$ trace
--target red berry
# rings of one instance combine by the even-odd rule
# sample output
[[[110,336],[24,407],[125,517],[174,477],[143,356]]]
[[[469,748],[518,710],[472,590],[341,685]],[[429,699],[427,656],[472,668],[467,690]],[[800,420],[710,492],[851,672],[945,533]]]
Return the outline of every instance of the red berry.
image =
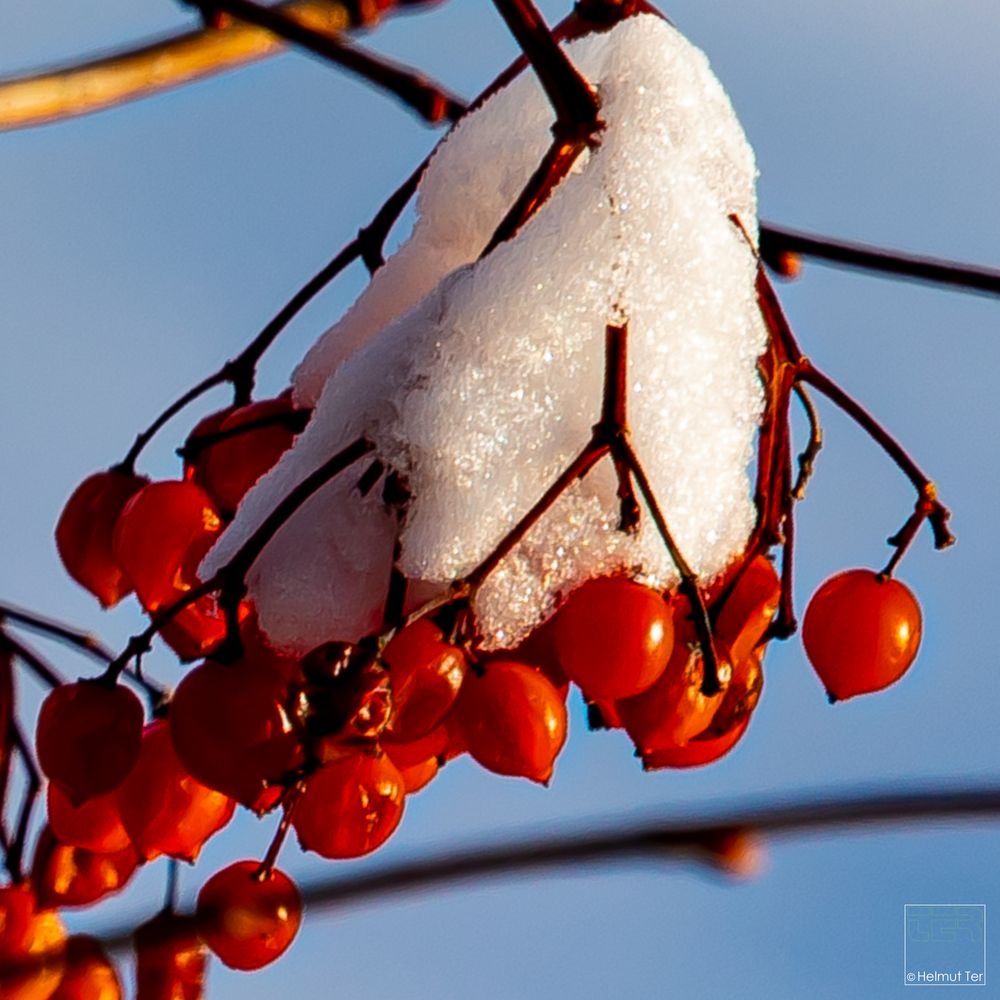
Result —
[[[66,949],[66,968],[61,982],[50,1000],[121,1000],[123,992],[113,965],[97,940],[86,935],[74,935],[68,939]]]
[[[525,777],[540,783],[547,783],[551,777],[555,759],[565,742],[567,723],[565,704],[550,680],[535,667],[509,660],[495,660],[486,664],[482,677],[471,671],[467,677],[455,708],[455,719],[462,739],[472,757],[485,768],[501,775]]]
[[[567,677],[579,685],[588,699],[614,699],[630,697],[650,687],[663,672],[673,647],[674,633],[671,609],[657,592],[621,577],[607,577],[589,580],[571,594],[565,606],[558,613],[555,625],[560,663]]]
[[[729,655],[722,643],[717,641],[715,645],[721,690],[708,697],[701,690],[704,677],[704,664],[701,649],[694,642],[693,629],[683,626],[669,663],[661,676],[652,687],[634,697],[616,702],[623,725],[642,756],[646,756],[655,751],[684,744],[707,728],[721,704],[732,673]]]
[[[329,858],[353,858],[369,853],[385,842],[398,826],[404,809],[405,791],[401,775],[387,755],[373,756],[356,753],[328,763],[309,778],[293,815],[293,822],[302,848]]]
[[[701,766],[714,762],[729,753],[744,734],[749,723],[749,715],[728,731],[720,735],[710,736],[703,734],[683,745],[656,750],[642,757],[644,770],[653,770],[663,768],[684,768]]]
[[[124,686],[86,680],[54,688],[42,704],[36,731],[36,743],[39,765],[50,780],[59,785],[73,803],[78,805],[90,799],[113,790],[120,785],[138,758],[142,735],[143,709],[137,696]]]
[[[49,1000],[62,977],[66,932],[57,914],[38,905],[34,894],[27,884],[0,887],[0,995],[6,1000]],[[32,967],[15,971],[4,968],[19,962],[30,963]]]
[[[219,432],[223,423],[238,407],[229,406],[207,415],[200,420],[189,433],[182,450],[184,456],[183,471],[183,478],[187,481],[191,481],[205,489],[204,483],[199,475],[199,467],[203,465],[206,448],[200,440]]]
[[[181,763],[193,777],[203,784],[251,808],[261,808],[273,803],[274,795],[269,788],[302,762],[299,741],[284,707],[288,687],[276,673],[242,660],[228,665],[209,660],[187,672],[173,696],[169,716],[169,729],[174,748]]]
[[[390,672],[393,708],[388,728],[394,740],[410,742],[426,735],[442,721],[454,703],[466,673],[467,663],[461,649],[446,642],[440,629],[427,618],[416,621],[401,630],[385,647],[382,657]]]
[[[756,707],[762,691],[764,678],[762,669],[764,649],[758,646],[745,659],[734,666],[732,679],[724,695],[723,699],[710,724],[700,736],[707,739],[722,735],[732,730],[741,722],[750,716]]]
[[[921,636],[921,615],[919,605],[910,590],[897,580],[884,578],[871,570],[853,569],[834,576],[823,583],[809,602],[803,625],[803,641],[807,655],[833,701],[880,690],[892,684],[906,672],[917,654]]]
[[[113,538],[113,553],[128,575],[145,610],[152,613],[174,602],[198,584],[197,567],[222,530],[223,524],[215,505],[207,494],[191,482],[163,481],[149,484],[127,504],[118,521]],[[206,596],[180,612],[163,632],[163,636],[184,659],[194,658],[218,643],[225,635],[225,622],[214,597]]]
[[[55,532],[57,548],[64,566],[71,577],[97,597],[104,608],[115,605],[132,590],[132,584],[112,552],[112,540],[115,524],[122,510],[130,499],[149,482],[147,478],[113,469],[91,475],[80,484],[68,500],[60,516]]]
[[[413,794],[421,790],[429,784],[436,776],[440,768],[438,757],[432,757],[412,765],[398,768],[403,781],[404,788],[407,795]]]
[[[118,792],[118,804],[123,825],[140,857],[147,862],[161,854],[187,861],[194,861],[205,841],[229,822],[233,815],[235,804],[232,799],[203,785],[190,775],[180,762],[173,748],[167,723],[159,720],[146,728],[139,759]]]
[[[446,754],[449,744],[449,731],[447,725],[443,722],[424,737],[410,742],[398,742],[392,739],[390,734],[386,734],[381,743],[395,765],[401,769],[418,764],[428,759],[441,757]]]
[[[217,431],[224,434],[261,421],[276,420],[261,426],[251,428],[207,446],[193,462],[193,479],[214,498],[222,511],[230,514],[235,511],[244,494],[273,466],[294,441],[295,433],[282,419],[294,413],[290,399],[282,397],[248,404],[223,415]]]
[[[47,826],[39,836],[32,864],[31,879],[41,907],[81,907],[89,905],[124,888],[135,872],[139,861],[137,854],[131,846],[113,853],[103,854],[61,843]]]
[[[759,555],[749,562],[726,597],[716,619],[715,634],[729,647],[734,664],[747,658],[763,637],[779,607],[781,592],[780,579],[771,561],[765,556]]]
[[[161,913],[138,929],[135,935],[136,959],[137,1000],[202,1000],[203,995],[208,953],[197,932],[195,918],[168,913]]]
[[[54,834],[61,842],[97,853],[113,853],[129,847],[130,841],[119,817],[116,792],[109,792],[89,800],[80,806],[75,806],[57,784],[50,783],[47,792],[47,811],[49,824]]]
[[[210,949],[230,968],[248,971],[264,967],[282,955],[294,939],[301,921],[302,904],[300,895],[294,883],[282,872],[274,870],[262,878],[256,877],[261,864],[248,860],[234,863],[212,876],[198,893],[197,912],[201,936]]]

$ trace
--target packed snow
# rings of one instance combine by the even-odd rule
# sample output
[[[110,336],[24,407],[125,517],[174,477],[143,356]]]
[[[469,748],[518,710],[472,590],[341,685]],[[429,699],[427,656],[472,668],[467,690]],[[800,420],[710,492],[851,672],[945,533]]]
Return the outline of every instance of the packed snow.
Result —
[[[353,640],[380,627],[396,532],[401,533],[401,568],[421,595],[435,592],[479,564],[583,447],[600,412],[605,327],[627,321],[629,333],[629,413],[633,440],[679,546],[703,581],[716,576],[744,547],[755,520],[748,471],[763,401],[755,364],[767,341],[755,296],[756,258],[729,218],[735,212],[751,236],[756,234],[755,163],[732,106],[702,53],[659,17],[641,15],[567,46],[573,61],[599,90],[606,127],[599,148],[584,155],[548,201],[513,239],[477,259],[551,143],[552,112],[532,74],[523,74],[458,124],[436,151],[420,185],[414,232],[340,321],[313,346],[293,376],[295,399],[316,413],[293,447],[245,498],[234,521],[201,566],[203,575],[219,568],[294,485],[361,434],[373,441],[382,465],[403,475],[413,496],[403,524],[382,506],[380,486],[362,497],[356,485],[370,458],[318,491],[279,531],[252,569],[247,583],[263,629],[278,647],[301,654],[327,639]],[[513,646],[549,614],[569,591],[589,577],[622,570],[662,588],[675,584],[678,575],[647,515],[634,537],[617,532],[616,479],[606,461],[562,498],[487,580],[476,600],[477,619],[487,648]]]

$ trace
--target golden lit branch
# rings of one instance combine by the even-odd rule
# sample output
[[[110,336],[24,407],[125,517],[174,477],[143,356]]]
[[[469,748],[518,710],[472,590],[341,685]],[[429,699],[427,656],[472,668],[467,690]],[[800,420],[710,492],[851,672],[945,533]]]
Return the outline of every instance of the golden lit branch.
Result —
[[[175,34],[137,48],[126,50],[86,62],[17,78],[0,79],[0,131],[40,125],[86,114],[147,96],[260,60],[284,50],[285,43],[266,30],[233,20],[224,26]],[[372,25],[388,10],[378,10],[382,5],[360,3],[355,0],[286,0],[276,6],[306,26],[332,36],[351,28]],[[398,7],[414,6],[422,0],[403,1]]]

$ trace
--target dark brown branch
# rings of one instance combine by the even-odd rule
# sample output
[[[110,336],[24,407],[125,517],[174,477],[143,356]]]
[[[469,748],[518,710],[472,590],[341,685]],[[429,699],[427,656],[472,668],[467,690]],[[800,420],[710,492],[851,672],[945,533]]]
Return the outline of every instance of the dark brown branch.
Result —
[[[600,101],[595,90],[576,68],[556,41],[532,0],[493,0],[495,5],[538,78],[556,114],[556,122],[552,130],[558,141],[570,139],[587,141],[602,127],[598,116]]]
[[[277,8],[264,6],[251,0],[182,0],[200,9],[226,13],[245,22],[259,26],[300,47],[359,76],[370,83],[394,95],[431,124],[457,120],[466,110],[465,102],[448,92],[440,85],[431,81],[419,72],[366,52],[329,34],[317,31],[286,14]]]
[[[6,619],[15,624],[59,641],[79,650],[83,653],[104,664],[113,658],[113,654],[96,636],[50,618],[4,603],[0,603],[0,621]]]
[[[760,254],[769,264],[776,263],[781,253],[789,252],[816,259],[830,264],[923,283],[928,283],[991,296],[1000,296],[1000,270],[917,255],[911,255],[873,246],[837,240],[830,237],[805,233],[763,223],[760,228]]]
[[[50,688],[58,687],[65,683],[56,670],[49,664],[36,652],[5,630],[0,627],[0,648],[5,648],[33,672],[39,680]]]
[[[13,839],[6,853],[6,864],[12,879],[17,883],[23,879],[22,866],[32,813],[42,784],[40,773],[35,763],[30,745],[16,720],[12,719],[10,723],[10,729],[12,745],[18,752],[26,772],[26,786],[24,790]]]

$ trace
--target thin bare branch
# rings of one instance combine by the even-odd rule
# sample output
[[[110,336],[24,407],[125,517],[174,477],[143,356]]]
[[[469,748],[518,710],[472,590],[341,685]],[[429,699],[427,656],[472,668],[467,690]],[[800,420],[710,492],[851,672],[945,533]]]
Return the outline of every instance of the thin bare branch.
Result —
[[[321,31],[316,31],[280,10],[257,3],[253,0],[182,0],[204,11],[222,12],[265,29],[391,93],[431,124],[436,124],[444,120],[455,122],[466,110],[465,102],[416,70],[372,54]]]
[[[36,126],[76,117],[145,97],[239,67],[284,51],[285,42],[267,30],[237,21],[220,28],[207,28],[170,35],[143,45],[82,62],[24,76],[0,80],[0,131]],[[437,0],[399,0],[393,5],[365,3],[360,0],[286,0],[276,6],[301,23],[332,38],[354,27],[369,26],[394,10],[423,5]]]
[[[954,289],[992,296],[1000,296],[1000,269],[904,253],[879,247],[839,240],[826,236],[801,232],[763,223],[760,228],[760,255],[769,265],[778,264],[781,253],[793,253],[837,266],[866,271],[888,277],[944,286]]]

